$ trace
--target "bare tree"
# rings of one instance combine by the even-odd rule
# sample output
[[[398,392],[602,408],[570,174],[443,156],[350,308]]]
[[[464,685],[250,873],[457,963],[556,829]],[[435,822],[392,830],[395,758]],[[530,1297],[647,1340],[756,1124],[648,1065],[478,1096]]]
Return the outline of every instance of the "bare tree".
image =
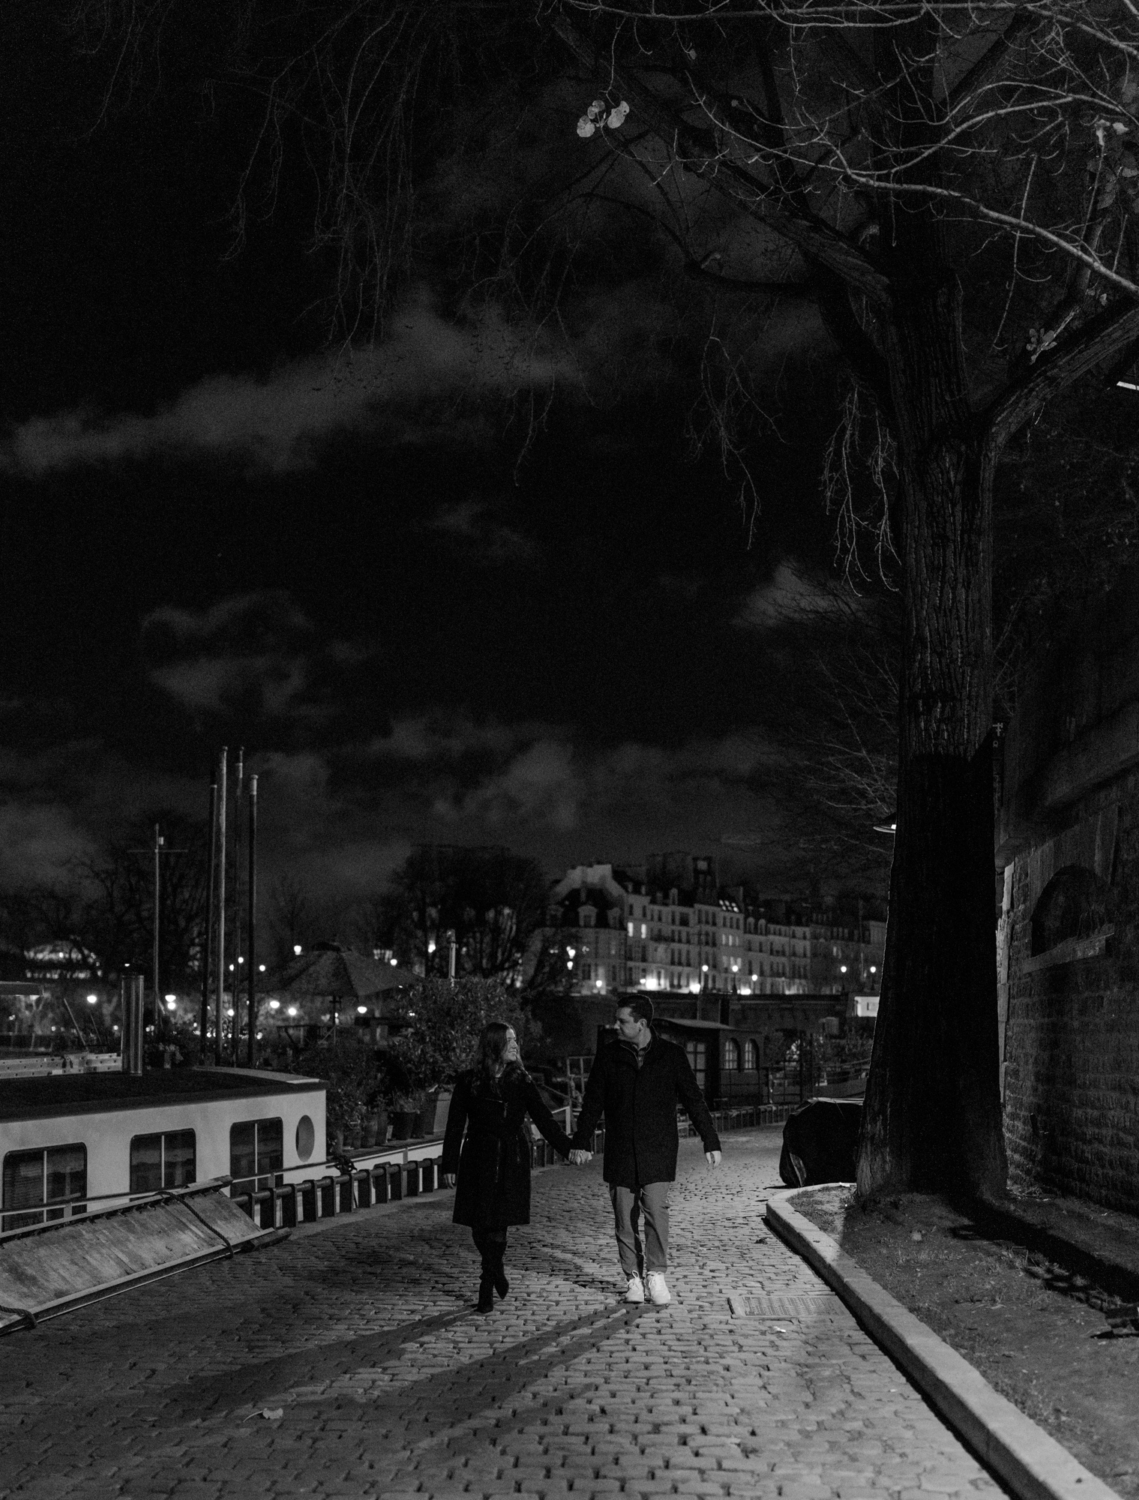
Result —
[[[960,1185],[999,1192],[1005,1179],[997,1078],[992,876],[993,479],[1009,439],[1048,402],[1105,361],[1131,357],[1139,326],[1134,210],[1139,179],[1135,18],[1128,4],[1052,3],[979,7],[908,0],[822,4],[645,5],[566,0],[551,21],[600,91],[578,131],[645,172],[682,239],[694,273],[813,299],[855,382],[840,458],[865,419],[874,427],[874,473],[883,504],[876,521],[840,492],[850,526],[896,555],[903,614],[899,768],[889,941],[859,1168],[860,1188]],[[689,205],[701,189],[724,204],[724,222],[693,218]]]
[[[540,964],[544,976],[550,966],[544,939],[550,883],[538,863],[501,847],[477,848],[425,845],[413,852],[395,874],[386,896],[392,946],[396,953],[422,965],[425,974],[447,975],[452,941],[455,946],[456,974],[501,979],[517,989],[529,980]]]
[[[86,943],[98,956],[103,976],[117,979],[126,969],[151,976],[155,920],[153,846],[155,824],[159,826],[165,841],[159,880],[159,930],[160,982],[176,990],[196,990],[200,982],[205,933],[208,865],[208,835],[204,823],[175,813],[162,811],[135,819],[122,836],[109,841],[102,852],[76,867],[91,892],[86,909]]]
[[[893,835],[887,831],[893,823],[897,780],[898,681],[901,645],[897,596],[857,599],[838,581],[815,595],[816,607],[800,611],[770,638],[772,660],[786,662],[769,691],[763,750],[749,779],[753,790],[781,814],[781,833],[776,839],[807,885],[824,878],[858,882],[884,896],[893,852]]]

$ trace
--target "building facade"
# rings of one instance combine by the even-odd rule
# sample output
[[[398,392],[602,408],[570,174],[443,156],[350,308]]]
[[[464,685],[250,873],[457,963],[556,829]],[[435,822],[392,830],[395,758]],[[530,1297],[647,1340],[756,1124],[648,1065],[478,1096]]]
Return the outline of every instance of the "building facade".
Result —
[[[573,867],[551,893],[550,924],[567,943],[575,994],[601,996],[623,990],[665,994],[796,995],[878,991],[885,938],[883,913],[759,896],[742,885],[720,886],[712,857],[676,854],[652,857],[645,868],[630,869],[607,863]]]

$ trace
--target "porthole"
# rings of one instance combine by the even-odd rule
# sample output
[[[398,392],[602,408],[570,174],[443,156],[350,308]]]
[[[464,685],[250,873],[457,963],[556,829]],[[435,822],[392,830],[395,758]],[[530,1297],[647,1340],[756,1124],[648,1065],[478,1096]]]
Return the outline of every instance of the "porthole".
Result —
[[[312,1119],[307,1115],[303,1115],[298,1123],[296,1133],[296,1149],[299,1160],[308,1160],[312,1155],[315,1144],[315,1128]]]

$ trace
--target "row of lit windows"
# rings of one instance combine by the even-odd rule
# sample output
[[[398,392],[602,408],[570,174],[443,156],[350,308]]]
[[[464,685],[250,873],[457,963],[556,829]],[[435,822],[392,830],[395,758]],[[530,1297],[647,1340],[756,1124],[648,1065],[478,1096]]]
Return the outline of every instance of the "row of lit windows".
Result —
[[[730,1038],[725,1041],[723,1070],[731,1072],[738,1071],[757,1071],[759,1066],[759,1049],[756,1040],[748,1039],[744,1042],[742,1053],[738,1039]]]
[[[4,1155],[0,1228],[8,1231],[87,1212],[87,1147],[81,1143],[11,1152]],[[196,1180],[196,1132],[192,1129],[135,1136],[130,1141],[129,1176],[130,1194],[145,1194],[187,1186]],[[235,1123],[230,1129],[230,1175],[235,1179],[230,1191],[235,1194],[265,1189],[283,1168],[283,1126],[280,1118]]]

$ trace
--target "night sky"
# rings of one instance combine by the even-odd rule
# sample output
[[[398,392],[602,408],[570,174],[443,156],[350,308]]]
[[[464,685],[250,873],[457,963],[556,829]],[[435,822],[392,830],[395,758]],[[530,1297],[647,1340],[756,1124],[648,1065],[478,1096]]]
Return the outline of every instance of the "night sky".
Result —
[[[304,247],[309,205],[302,176],[287,178],[275,217],[256,223],[234,257],[226,217],[241,159],[224,117],[203,122],[175,87],[99,124],[100,63],[73,58],[39,7],[22,6],[8,23],[21,64],[4,102],[2,294],[0,586],[0,883],[49,879],[129,818],[164,806],[204,816],[211,763],[220,744],[243,745],[259,783],[267,878],[285,871],[327,895],[367,895],[416,842],[501,843],[539,858],[553,875],[570,863],[689,848],[783,880],[771,810],[749,792],[746,779],[778,710],[775,641],[805,585],[792,569],[826,569],[832,525],[818,500],[817,458],[830,416],[795,396],[784,328],[771,331],[783,398],[781,419],[756,437],[759,515],[748,514],[712,452],[692,462],[684,427],[686,395],[662,364],[606,403],[583,391],[580,371],[616,304],[599,299],[591,327],[579,321],[574,358],[502,321],[456,316],[428,277],[407,291],[378,345],[328,352],[318,311],[328,268]],[[622,288],[623,317],[636,316],[637,287]],[[547,414],[537,430],[528,423],[531,395]]]

